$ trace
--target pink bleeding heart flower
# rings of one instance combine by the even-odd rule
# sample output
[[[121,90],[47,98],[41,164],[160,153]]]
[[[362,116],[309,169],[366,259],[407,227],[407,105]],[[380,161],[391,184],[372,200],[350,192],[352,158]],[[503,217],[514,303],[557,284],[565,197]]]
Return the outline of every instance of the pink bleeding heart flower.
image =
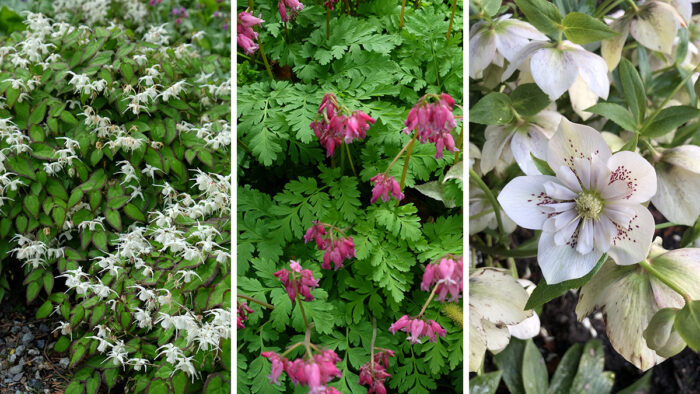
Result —
[[[237,328],[241,329],[245,328],[243,322],[247,320],[248,316],[246,315],[255,312],[244,302],[240,303],[239,304],[237,310]]]
[[[394,352],[388,349],[383,349],[379,352],[375,353],[374,358],[374,363],[368,362],[360,368],[359,381],[360,385],[369,385],[368,394],[386,394],[386,389],[383,382],[391,375],[386,372],[386,370],[389,366],[388,357],[394,357]]]
[[[409,334],[407,338],[412,344],[421,343],[421,338],[427,336],[430,342],[435,342],[438,335],[442,337],[446,336],[446,331],[439,324],[433,320],[426,321],[421,318],[415,318],[404,315],[396,322],[390,326],[389,330],[393,335],[398,331],[403,331]]]
[[[304,8],[303,4],[296,0],[279,0],[278,7],[280,14],[282,22],[287,22],[295,19],[299,12]],[[291,13],[287,14],[287,7],[290,8],[290,12]]]
[[[273,352],[262,352],[261,355],[269,359],[272,363],[271,374],[267,376],[271,384],[279,384],[279,376],[281,375],[282,371],[287,369],[287,365],[289,362],[289,360]]]
[[[337,368],[336,364],[342,360],[331,350],[323,350],[308,359],[302,358],[291,361],[272,352],[265,352],[261,354],[272,362],[272,372],[269,378],[271,383],[279,384],[278,379],[283,369],[294,384],[309,387],[309,393],[339,393],[336,389],[326,386],[333,378],[338,378],[342,377],[342,372]]]
[[[382,173],[380,173],[369,180],[374,184],[372,192],[372,197],[369,203],[374,203],[381,197],[382,201],[386,202],[390,200],[389,194],[390,194],[399,201],[404,198],[404,194],[401,192],[399,184],[394,177],[388,176]]]
[[[291,260],[290,265],[292,272],[285,269],[280,270],[274,273],[274,276],[278,277],[278,280],[282,282],[289,297],[292,302],[295,300],[297,293],[306,301],[310,301],[314,299],[314,297],[311,293],[311,288],[315,288],[318,287],[318,280],[314,279],[312,271],[307,269],[302,269],[302,268],[298,261]]]
[[[437,264],[430,264],[426,267],[420,288],[424,291],[430,291],[433,286],[437,285],[436,294],[438,300],[444,302],[448,294],[450,295],[449,301],[456,302],[459,300],[463,284],[463,258],[459,257],[458,259],[444,258]]]
[[[259,49],[259,45],[255,41],[258,37],[258,33],[253,30],[253,26],[260,26],[265,21],[254,16],[245,11],[238,14],[237,35],[237,43],[244,51],[248,55],[255,53]],[[183,7],[184,13],[184,17],[187,17],[186,11]],[[174,8],[173,12],[175,12]]]
[[[322,100],[318,112],[322,116],[310,124],[310,128],[314,131],[314,133],[326,150],[327,157],[333,156],[336,148],[344,142],[349,144],[356,140],[361,140],[365,138],[370,125],[377,121],[361,111],[355,111],[349,116],[341,114],[336,96],[331,93],[327,93]],[[343,109],[347,114],[350,111]]]
[[[445,149],[451,152],[456,152],[457,150],[455,143],[450,131],[455,128],[457,124],[453,114],[453,108],[455,103],[451,96],[445,93],[441,93],[438,101],[432,102],[428,102],[428,96],[422,97],[416,105],[410,111],[405,124],[404,133],[408,134],[412,131],[416,131],[418,140],[422,143],[430,142],[436,144],[436,158],[441,158]]]
[[[355,257],[355,246],[352,237],[334,238],[327,232],[324,224],[314,220],[312,227],[308,229],[304,236],[305,243],[309,243],[313,238],[316,242],[318,250],[325,250],[321,267],[324,269],[331,269],[330,263],[334,262],[334,271],[344,267],[343,262],[344,260]]]

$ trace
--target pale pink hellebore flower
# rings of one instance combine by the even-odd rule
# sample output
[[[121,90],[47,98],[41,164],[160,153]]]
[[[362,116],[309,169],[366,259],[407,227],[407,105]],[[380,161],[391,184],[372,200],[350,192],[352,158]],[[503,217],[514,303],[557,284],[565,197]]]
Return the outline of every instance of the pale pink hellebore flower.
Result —
[[[590,272],[604,253],[608,253],[618,265],[631,265],[643,260],[651,243],[655,224],[652,216],[648,209],[641,204],[652,198],[657,191],[656,171],[641,155],[626,150],[613,154],[599,132],[591,127],[572,123],[563,118],[557,132],[548,143],[547,162],[557,176],[539,175],[517,177],[508,183],[497,198],[507,215],[521,227],[542,230],[538,246],[538,262],[548,285],[581,277]]]

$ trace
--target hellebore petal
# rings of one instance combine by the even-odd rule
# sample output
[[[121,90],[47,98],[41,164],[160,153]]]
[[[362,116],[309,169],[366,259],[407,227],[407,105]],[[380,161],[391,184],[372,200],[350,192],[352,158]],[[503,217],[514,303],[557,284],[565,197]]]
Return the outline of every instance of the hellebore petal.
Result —
[[[541,207],[544,204],[554,202],[547,196],[544,185],[548,182],[559,185],[557,178],[545,175],[534,175],[517,177],[507,184],[500,193],[497,198],[505,213],[517,224],[522,227],[530,229],[541,229],[545,221],[548,217],[549,212]]]
[[[576,59],[571,52],[555,48],[544,48],[533,53],[530,63],[530,71],[534,80],[541,89],[548,95],[551,100],[555,100],[568,90],[575,81],[579,73]]]

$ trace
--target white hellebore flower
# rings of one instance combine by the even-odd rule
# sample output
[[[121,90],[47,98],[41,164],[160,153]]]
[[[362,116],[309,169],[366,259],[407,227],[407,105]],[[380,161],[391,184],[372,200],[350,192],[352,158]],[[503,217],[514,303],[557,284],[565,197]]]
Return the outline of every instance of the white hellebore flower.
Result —
[[[614,70],[620,62],[622,51],[629,33],[640,44],[651,50],[671,54],[674,38],[676,37],[679,25],[686,25],[684,19],[675,7],[663,1],[648,1],[642,5],[635,11],[631,11],[616,19],[610,24],[610,28],[620,34],[605,40],[601,40],[601,55],[605,60],[610,71]],[[688,1],[685,7],[690,6]]]
[[[607,74],[608,70],[605,60],[601,57],[586,50],[581,46],[565,40],[560,43],[534,42],[528,45],[519,52],[504,73],[501,81],[507,80],[520,65],[529,58],[529,62],[524,65],[524,69],[530,72],[535,82],[553,101],[557,99],[568,90],[572,106],[575,112],[585,120],[592,114],[582,111],[596,104],[599,97],[607,100],[610,84]]]
[[[507,184],[497,198],[507,215],[523,228],[543,230],[538,245],[538,262],[548,284],[552,284],[581,277],[590,272],[604,253],[608,253],[618,265],[632,265],[644,259],[651,243],[655,224],[651,212],[640,204],[647,201],[656,193],[657,184],[655,170],[643,157],[634,152],[624,151],[613,154],[599,132],[591,127],[572,123],[563,118],[557,132],[548,143],[547,162],[557,176],[539,175],[517,177]]]
[[[527,175],[536,175],[540,174],[530,155],[543,159],[546,155],[548,141],[556,131],[562,117],[557,111],[545,110],[525,120],[515,119],[511,124],[486,126],[485,135],[486,140],[484,145],[479,168],[484,175],[497,166],[498,160],[502,159],[510,164],[513,157],[523,172]]]
[[[475,24],[470,30],[469,55],[469,72],[471,78],[479,78],[482,72],[489,64],[494,63],[500,67],[504,66],[504,58],[512,63],[518,52],[528,44],[530,40],[547,41],[548,37],[526,22],[511,18],[509,13],[496,18],[493,22],[482,21]]]
[[[658,191],[651,201],[658,210],[671,222],[684,225],[692,226],[700,214],[700,205],[697,200],[700,195],[700,147],[692,145],[683,145],[664,150],[661,155],[661,161],[655,165],[658,171]]]

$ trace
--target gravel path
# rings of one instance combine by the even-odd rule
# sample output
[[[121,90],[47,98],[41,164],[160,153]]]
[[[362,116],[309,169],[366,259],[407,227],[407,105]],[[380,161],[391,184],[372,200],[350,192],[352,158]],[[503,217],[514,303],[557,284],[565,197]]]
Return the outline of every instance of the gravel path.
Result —
[[[30,306],[23,313],[13,312],[9,302],[4,302],[0,307],[0,341],[0,393],[16,394],[33,393],[62,393],[67,384],[67,378],[71,375],[66,370],[70,359],[56,355],[50,353],[57,339],[51,332],[56,324],[52,319],[34,320],[37,306]]]

